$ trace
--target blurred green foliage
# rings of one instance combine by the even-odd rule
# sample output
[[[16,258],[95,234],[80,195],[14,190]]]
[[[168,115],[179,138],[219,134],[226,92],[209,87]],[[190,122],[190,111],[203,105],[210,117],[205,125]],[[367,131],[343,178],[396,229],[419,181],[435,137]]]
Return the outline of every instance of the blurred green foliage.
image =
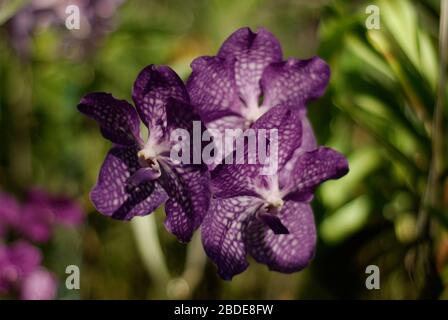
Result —
[[[61,250],[48,255],[77,255],[82,261],[81,297],[97,299],[112,298],[265,298],[282,299],[305,298],[448,298],[448,249],[447,220],[448,184],[446,172],[439,182],[444,193],[438,208],[432,208],[428,227],[422,238],[419,232],[418,221],[431,158],[431,126],[439,74],[438,42],[439,2],[435,0],[421,1],[374,1],[381,9],[381,29],[367,31],[365,9],[372,1],[216,0],[170,0],[160,1],[136,0],[127,2],[115,13],[116,29],[98,43],[94,51],[82,56],[76,42],[61,48],[62,38],[70,31],[44,28],[33,34],[31,56],[20,59],[6,40],[0,43],[0,184],[2,188],[20,194],[30,185],[41,185],[50,190],[67,193],[78,198],[89,212],[88,221],[79,237],[80,246],[67,246],[76,253]],[[309,114],[320,144],[332,146],[348,156],[351,170],[349,175],[337,181],[328,182],[321,187],[313,203],[319,234],[317,254],[311,266],[301,273],[288,275],[274,273],[253,262],[247,271],[230,282],[220,281],[210,261],[200,273],[196,289],[172,280],[166,288],[159,285],[157,279],[147,273],[130,224],[111,220],[95,212],[87,197],[109,145],[100,135],[96,125],[76,112],[76,104],[85,93],[93,91],[112,92],[116,97],[130,99],[132,83],[140,70],[149,63],[170,65],[185,79],[190,72],[189,63],[197,56],[214,54],[227,36],[241,26],[266,27],[280,39],[286,56],[305,58],[318,54],[328,61],[332,70],[331,83],[324,98],[309,105]],[[176,278],[183,274],[188,249],[163,230],[163,210],[158,210],[156,217],[161,246],[171,277]],[[365,267],[374,263],[381,268],[381,290],[365,290]],[[0,28],[1,38],[7,40],[7,28]],[[1,14],[0,23],[8,22]]]

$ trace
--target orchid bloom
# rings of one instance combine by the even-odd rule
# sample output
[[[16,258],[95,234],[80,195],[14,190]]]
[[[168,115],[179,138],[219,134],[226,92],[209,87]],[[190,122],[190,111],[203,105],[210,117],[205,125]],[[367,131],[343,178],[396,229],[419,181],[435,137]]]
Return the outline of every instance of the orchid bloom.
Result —
[[[19,203],[14,197],[4,192],[0,192],[0,237],[7,237],[9,231],[14,231],[19,234],[32,241],[41,243],[49,241],[53,233],[56,226],[75,226],[81,224],[84,218],[84,214],[82,209],[78,203],[67,197],[62,195],[53,195],[35,187],[28,191],[23,203]]]
[[[27,300],[45,300],[54,299],[56,296],[57,285],[55,276],[41,265],[42,255],[38,248],[23,240],[19,240],[7,246],[0,243],[0,295],[18,291],[22,299]]]
[[[327,64],[317,56],[307,60],[301,60],[294,58],[283,60],[281,45],[274,35],[262,27],[256,34],[248,28],[241,28],[235,32],[224,42],[216,56],[204,56],[196,59],[191,63],[192,73],[187,82],[187,86],[192,102],[197,108],[207,128],[216,129],[222,134],[228,128],[234,129],[239,128],[244,130],[251,126],[259,117],[272,108],[279,105],[287,106],[299,110],[303,129],[303,140],[302,149],[309,150],[316,147],[315,137],[310,123],[306,116],[306,107],[307,103],[320,97],[324,92],[330,76],[330,70]],[[223,147],[218,138],[216,142],[223,158],[232,150],[227,147],[223,153]]]
[[[135,81],[132,94],[135,107],[126,101],[117,99],[107,93],[92,93],[85,96],[78,105],[79,111],[99,122],[103,136],[115,144],[107,155],[100,171],[97,183],[91,192],[91,199],[97,210],[107,216],[122,220],[129,220],[136,216],[143,216],[149,214],[164,203],[167,216],[165,223],[166,228],[182,242],[186,242],[190,240],[194,231],[198,228],[208,208],[209,202],[209,173],[205,164],[193,164],[177,163],[170,158],[170,151],[173,145],[170,137],[174,130],[181,128],[190,133],[193,129],[193,121],[201,121],[191,104],[188,93],[182,81],[170,67],[150,65],[142,70]],[[149,130],[149,135],[145,142],[140,136],[140,120]]]
[[[218,272],[223,279],[229,279],[245,270],[249,266],[245,255],[250,254],[259,262],[267,265],[272,270],[287,273],[298,271],[306,267],[313,257],[316,243],[316,232],[312,209],[310,205],[315,188],[324,181],[341,177],[348,172],[348,164],[344,156],[329,148],[320,147],[310,151],[301,151],[298,155],[297,150],[301,150],[302,138],[302,128],[299,111],[281,106],[277,106],[268,111],[253,124],[252,128],[256,130],[278,128],[278,171],[271,175],[262,175],[260,164],[221,164],[213,170],[211,183],[213,195],[209,211],[202,224],[202,241],[208,255],[218,267]]]

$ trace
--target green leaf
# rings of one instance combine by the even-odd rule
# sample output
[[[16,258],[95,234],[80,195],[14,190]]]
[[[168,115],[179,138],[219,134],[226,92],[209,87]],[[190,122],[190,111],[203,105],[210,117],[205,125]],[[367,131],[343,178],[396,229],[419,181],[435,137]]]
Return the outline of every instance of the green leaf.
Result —
[[[388,65],[364,43],[356,37],[352,35],[348,35],[346,39],[346,45],[348,50],[367,64],[391,80],[394,80],[394,77]]]
[[[319,188],[319,195],[325,205],[330,208],[337,208],[355,196],[361,185],[363,180],[381,165],[382,161],[382,157],[377,148],[371,147],[365,147],[355,151],[348,157],[348,161],[350,170],[348,174],[339,180],[328,181]]]
[[[319,229],[319,233],[323,240],[328,243],[335,244],[341,242],[345,239],[359,230],[367,223],[371,207],[369,199],[365,194],[355,199],[324,219],[320,225]]]
[[[3,24],[13,16],[18,11],[25,5],[31,1],[29,0],[12,0],[10,1],[5,1],[1,3],[0,4],[0,26]]]
[[[435,92],[437,80],[438,64],[436,51],[432,42],[428,34],[420,30],[419,30],[418,34],[419,42],[420,56],[422,71],[426,78],[429,82],[432,88]]]
[[[403,0],[396,0],[392,1],[380,1],[381,12],[381,16],[387,28],[399,44],[402,49],[406,54],[415,66],[419,69],[420,64],[417,36],[417,31],[418,25],[417,16],[414,7],[409,1]]]

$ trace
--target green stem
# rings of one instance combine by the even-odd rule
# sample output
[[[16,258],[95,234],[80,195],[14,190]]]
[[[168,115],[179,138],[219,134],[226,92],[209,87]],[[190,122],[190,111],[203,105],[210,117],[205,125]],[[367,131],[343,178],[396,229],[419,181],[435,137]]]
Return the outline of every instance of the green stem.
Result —
[[[443,112],[445,105],[446,72],[448,51],[448,0],[442,0],[441,7],[439,37],[439,54],[440,60],[438,88],[435,109],[433,114],[432,127],[432,151],[431,160],[426,187],[421,206],[419,211],[418,226],[417,224],[420,239],[427,233],[429,226],[429,208],[440,209],[441,199],[441,183],[440,178],[442,174],[443,166]]]
[[[170,277],[158,236],[157,228],[154,213],[147,216],[133,219],[131,222],[137,246],[145,267],[152,281],[154,281],[156,288],[156,292],[166,292],[167,285],[169,281]]]
[[[436,287],[440,289],[440,277],[437,271],[434,259],[433,248],[433,241],[431,237],[431,227],[430,210],[437,210],[441,208],[442,202],[442,194],[441,181],[443,162],[443,112],[445,104],[446,72],[448,48],[448,0],[442,0],[441,5],[439,36],[439,54],[440,60],[438,86],[436,101],[431,127],[431,136],[432,146],[431,159],[426,186],[420,206],[417,223],[417,238],[411,273],[418,276],[417,271],[423,272],[420,278],[421,282],[417,283],[421,298],[437,298],[437,293]]]
[[[186,280],[189,285],[191,294],[192,294],[199,283],[200,283],[203,273],[206,262],[206,256],[203,249],[201,239],[199,232],[197,232],[193,237],[191,242],[188,247],[186,260],[185,267],[182,277]]]
[[[171,280],[168,286],[167,290],[169,298],[178,299],[191,299],[196,288],[199,284],[202,278],[206,261],[206,256],[203,250],[199,232],[196,232],[187,248],[185,267],[182,275],[178,278]]]

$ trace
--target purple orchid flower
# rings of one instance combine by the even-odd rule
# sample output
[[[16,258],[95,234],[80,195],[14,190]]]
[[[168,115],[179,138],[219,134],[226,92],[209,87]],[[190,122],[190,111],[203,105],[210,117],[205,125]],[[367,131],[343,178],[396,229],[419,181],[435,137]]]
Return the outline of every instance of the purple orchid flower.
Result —
[[[54,275],[41,266],[42,255],[39,249],[24,240],[19,240],[8,246],[0,244],[0,294],[7,294],[13,292],[19,292],[22,299],[44,300],[53,299],[56,295],[56,280]]]
[[[57,289],[57,281],[55,276],[50,272],[44,268],[40,267],[32,272],[26,277],[23,280],[21,288],[21,296],[20,296],[22,300],[51,300],[56,297]]]
[[[25,241],[18,241],[9,246],[1,244],[0,247],[0,292],[4,293],[10,291],[15,286],[17,286],[22,279],[32,273],[40,264],[42,258],[41,253],[37,248]]]
[[[28,193],[23,205],[19,204],[12,196],[2,192],[0,194],[0,236],[4,238],[9,230],[14,230],[29,239],[36,242],[47,242],[50,238],[53,232],[55,226],[75,226],[81,224],[84,218],[84,214],[79,204],[64,196],[56,195],[51,195],[37,188],[33,188]]]
[[[316,243],[316,232],[312,210],[310,203],[315,188],[325,180],[338,178],[348,173],[348,164],[344,156],[329,148],[320,147],[308,152],[302,149],[302,127],[300,110],[278,105],[262,115],[252,126],[254,130],[278,128],[278,171],[272,175],[261,175],[262,166],[258,164],[220,164],[212,173],[211,187],[214,192],[210,207],[201,227],[203,244],[208,255],[218,267],[218,272],[221,277],[228,280],[248,267],[246,255],[250,254],[257,261],[266,265],[272,270],[287,273],[298,271],[306,267],[313,257]]]
[[[28,192],[20,215],[19,228],[23,235],[36,242],[46,242],[51,238],[55,225],[66,226],[64,227],[80,225],[84,218],[83,211],[78,203],[64,196],[58,195],[51,195],[41,189],[33,188]]]
[[[166,228],[184,243],[190,240],[194,230],[198,228],[209,206],[209,175],[206,164],[176,164],[170,157],[170,151],[173,144],[170,140],[171,133],[176,129],[183,129],[191,133],[193,129],[193,121],[200,121],[200,118],[191,105],[189,96],[183,82],[170,67],[150,65],[142,70],[135,81],[132,94],[135,108],[125,100],[118,100],[108,93],[92,93],[85,96],[78,106],[79,111],[96,120],[100,125],[103,136],[114,143],[101,168],[97,184],[91,192],[91,199],[98,212],[116,219],[125,220],[149,214],[165,202],[165,211],[167,215],[165,222]],[[149,128],[149,138],[144,142],[140,137],[140,120]],[[201,132],[206,129],[201,126]]]
[[[39,29],[51,27],[59,31],[64,31],[64,38],[62,42],[65,46],[70,47],[78,46],[82,55],[92,51],[105,36],[114,29],[114,24],[113,16],[125,0],[32,0],[26,4],[12,17],[7,21],[6,26],[7,35],[12,46],[21,58],[26,58],[29,56],[32,37]],[[70,5],[74,5],[78,7],[80,11],[80,30],[66,30],[65,23],[68,16],[66,10]]]
[[[216,56],[204,56],[196,59],[191,63],[192,73],[187,82],[187,87],[193,104],[197,107],[204,122],[208,128],[216,129],[223,133],[226,128],[239,128],[244,130],[252,125],[259,117],[272,108],[279,105],[295,108],[300,111],[303,132],[302,150],[313,150],[317,145],[311,125],[306,116],[306,105],[309,101],[319,98],[324,92],[330,76],[330,70],[327,64],[317,56],[307,60],[301,60],[293,58],[283,61],[281,45],[274,35],[265,29],[260,27],[258,33],[254,33],[248,28],[241,28],[235,32],[224,42]],[[222,148],[219,138],[216,142],[218,148]],[[230,150],[226,147],[226,151],[222,156],[226,156]]]

